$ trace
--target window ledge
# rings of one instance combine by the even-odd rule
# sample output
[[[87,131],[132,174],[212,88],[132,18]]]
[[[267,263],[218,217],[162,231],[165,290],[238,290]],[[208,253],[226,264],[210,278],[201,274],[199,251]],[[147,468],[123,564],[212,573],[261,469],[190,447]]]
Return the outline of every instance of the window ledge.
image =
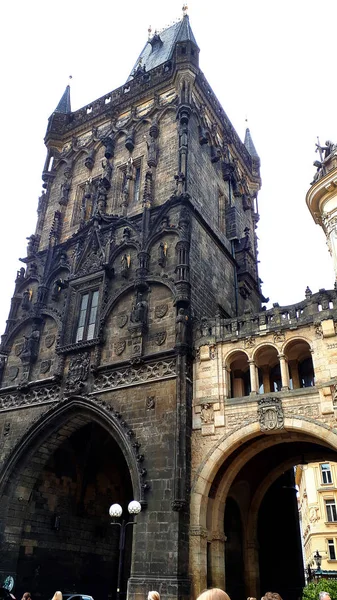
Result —
[[[56,353],[59,354],[64,354],[70,352],[70,351],[79,350],[92,347],[100,343],[100,338],[96,337],[91,340],[81,341],[70,344],[64,346],[60,346],[56,348]]]
[[[333,521],[325,521],[325,525],[333,525],[335,528],[337,524],[337,520]]]

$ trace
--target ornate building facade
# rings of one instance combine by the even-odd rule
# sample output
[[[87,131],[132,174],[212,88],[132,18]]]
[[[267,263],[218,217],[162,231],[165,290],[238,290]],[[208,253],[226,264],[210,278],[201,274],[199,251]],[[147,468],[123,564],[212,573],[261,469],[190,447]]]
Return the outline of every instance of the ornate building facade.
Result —
[[[115,501],[125,507],[132,498],[140,501],[142,509],[133,532],[128,531],[121,593],[142,600],[148,589],[158,589],[167,598],[186,598],[209,585],[226,586],[234,600],[279,586],[281,578],[270,571],[270,524],[275,504],[295,532],[299,524],[293,497],[280,501],[278,485],[291,489],[290,469],[303,453],[317,456],[333,454],[337,444],[335,426],[336,338],[336,291],[306,292],[306,298],[297,305],[264,310],[257,268],[257,194],[260,187],[259,160],[248,129],[242,143],[198,66],[199,50],[187,17],[148,40],[125,85],[76,111],[71,111],[69,87],[50,118],[45,139],[47,153],[36,230],[28,239],[27,253],[17,277],[1,349],[0,428],[2,442],[0,450],[0,572],[14,577],[18,591],[29,588],[39,599],[58,588],[84,591],[98,597],[115,596],[118,560],[118,534],[109,523],[108,508]],[[303,577],[295,573],[299,558],[295,542],[289,557],[294,564],[278,591],[295,598]],[[327,169],[324,165],[315,184],[321,186]],[[283,533],[283,521],[278,517],[276,531]]]

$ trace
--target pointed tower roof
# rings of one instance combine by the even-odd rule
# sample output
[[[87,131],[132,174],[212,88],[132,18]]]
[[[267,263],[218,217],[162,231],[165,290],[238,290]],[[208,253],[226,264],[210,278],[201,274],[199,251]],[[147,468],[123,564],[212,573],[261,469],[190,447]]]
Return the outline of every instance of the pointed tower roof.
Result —
[[[71,113],[70,89],[70,85],[68,84],[56,108],[54,112],[60,113],[67,114]]]
[[[128,81],[138,74],[138,72],[147,72],[166,62],[172,58],[176,44],[183,42],[191,42],[199,50],[189,22],[189,18],[186,13],[181,20],[160,32],[156,31],[153,37],[146,44],[138,58],[128,78]]]
[[[245,146],[252,158],[259,158],[258,154],[256,150],[250,133],[250,129],[246,128],[244,143]]]

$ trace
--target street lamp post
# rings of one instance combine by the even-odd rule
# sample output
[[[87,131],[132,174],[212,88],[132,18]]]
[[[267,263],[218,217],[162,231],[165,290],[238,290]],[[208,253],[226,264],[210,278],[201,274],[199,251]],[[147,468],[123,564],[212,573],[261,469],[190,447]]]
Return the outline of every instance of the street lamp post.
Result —
[[[137,523],[134,521],[127,521],[123,519],[122,522],[114,521],[111,522],[112,525],[117,525],[120,527],[119,544],[119,552],[118,573],[116,595],[116,600],[120,600],[120,591],[122,574],[124,557],[125,541],[125,537],[126,527],[129,525],[134,525]],[[111,518],[115,519],[121,517],[123,511],[122,507],[118,504],[112,504],[109,509],[109,514]],[[141,511],[141,504],[137,501],[131,501],[128,506],[128,511],[130,515],[138,515]]]

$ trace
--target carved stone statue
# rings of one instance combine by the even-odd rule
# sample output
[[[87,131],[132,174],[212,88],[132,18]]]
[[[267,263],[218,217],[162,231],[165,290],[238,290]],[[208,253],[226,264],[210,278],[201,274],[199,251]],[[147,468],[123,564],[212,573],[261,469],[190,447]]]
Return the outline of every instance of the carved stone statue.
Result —
[[[38,353],[38,349],[40,337],[40,333],[38,329],[33,329],[29,336],[24,336],[24,340],[23,347],[20,357],[23,362],[33,362],[36,360]]]
[[[158,250],[158,264],[163,267],[164,267],[166,263],[167,251],[167,243],[161,242],[160,243]]]
[[[137,297],[137,300],[135,305],[133,306],[130,317],[130,321],[133,323],[146,324],[147,322],[148,305],[146,300],[144,298],[143,300],[143,295],[139,293]]]
[[[29,258],[36,255],[35,254],[37,249],[37,238],[33,233],[30,237],[26,238],[28,240],[27,249],[27,257]]]
[[[25,278],[25,269],[26,268],[22,267],[17,271],[16,282],[23,281]]]
[[[112,166],[108,159],[104,162],[102,162],[103,172],[102,178],[102,182],[106,190],[110,189],[111,184],[110,183],[112,172]]]
[[[186,313],[184,308],[179,308],[178,313],[176,319],[176,344],[186,344],[187,340],[187,332],[188,316]]]
[[[61,189],[61,197],[59,201],[59,204],[63,206],[67,205],[68,202],[71,185],[69,181],[67,180],[62,184]]]
[[[24,310],[28,310],[30,308],[30,304],[32,299],[32,290],[30,289],[26,289],[23,293],[22,301],[21,305]]]
[[[124,253],[121,258],[121,273],[122,277],[127,278],[128,276],[129,271],[131,263],[131,257],[125,253]]]

